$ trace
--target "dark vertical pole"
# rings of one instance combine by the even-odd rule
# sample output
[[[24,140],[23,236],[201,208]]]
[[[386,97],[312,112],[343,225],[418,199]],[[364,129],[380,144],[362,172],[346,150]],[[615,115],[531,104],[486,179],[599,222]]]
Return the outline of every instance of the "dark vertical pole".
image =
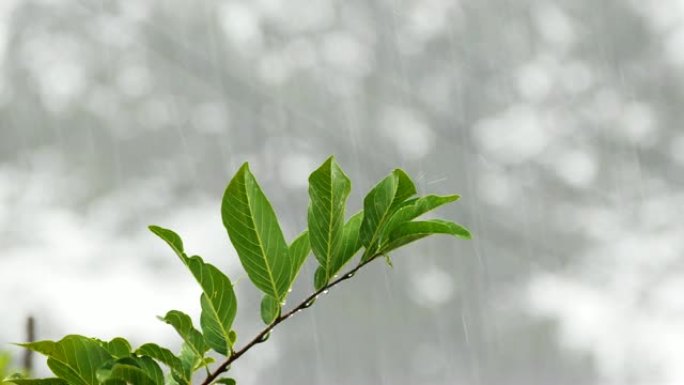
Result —
[[[28,343],[35,342],[35,320],[33,316],[28,316],[26,324],[26,342]],[[26,349],[24,352],[23,363],[23,367],[26,374],[29,375],[33,368],[32,362],[33,354],[33,350]]]

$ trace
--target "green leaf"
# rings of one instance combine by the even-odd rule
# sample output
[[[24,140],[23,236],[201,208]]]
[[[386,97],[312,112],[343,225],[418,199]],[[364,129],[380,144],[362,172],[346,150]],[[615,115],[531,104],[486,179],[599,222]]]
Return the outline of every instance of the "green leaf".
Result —
[[[326,270],[321,266],[319,266],[316,270],[314,276],[314,289],[317,291],[321,289],[326,286],[329,280],[327,274]]]
[[[48,356],[54,353],[57,347],[57,342],[52,341],[48,340],[43,340],[41,341],[36,341],[28,343],[19,343],[15,345],[17,345],[41,354]]]
[[[216,383],[220,384],[229,385],[236,385],[236,381],[234,379],[230,378],[221,378],[216,381]]]
[[[274,298],[268,295],[264,295],[262,299],[260,308],[262,321],[266,324],[270,324],[277,319],[280,315],[281,310],[281,306],[279,302]]]
[[[286,243],[273,208],[250,171],[246,162],[229,183],[224,194],[222,205],[222,218],[224,225],[250,280],[262,291],[282,302],[286,296],[291,283],[292,268]]]
[[[186,314],[177,310],[170,310],[164,317],[160,319],[174,327],[174,328],[191,350],[195,352],[198,357],[202,357],[209,349],[205,342],[203,335],[198,330],[194,328],[191,318]]]
[[[200,325],[207,343],[212,349],[226,356],[232,347],[229,336],[237,309],[237,300],[231,283],[227,277],[214,266],[206,263],[199,256],[194,256],[188,259],[188,266],[202,287],[203,291],[201,298],[201,308]]]
[[[151,231],[163,240],[168,243],[171,248],[175,251],[178,256],[182,259],[185,257],[183,243],[181,237],[173,231],[168,229],[153,225],[148,227],[150,231]]]
[[[455,223],[438,219],[408,222],[399,226],[390,234],[390,238],[387,244],[381,252],[385,253],[401,246],[433,234],[447,234],[469,239],[471,238],[470,232],[463,227]]]
[[[331,156],[316,170],[309,176],[309,190],[310,202],[308,210],[308,223],[310,243],[313,252],[320,265],[326,272],[328,279],[332,276],[331,272],[333,265],[333,260],[339,259],[344,247],[343,240],[343,232],[346,202],[351,190],[351,183],[349,179]]]
[[[157,385],[164,385],[164,375],[161,369],[157,363],[150,357],[146,356],[143,356],[135,358],[136,365],[141,368],[146,375]]]
[[[308,231],[304,231],[290,244],[289,249],[289,255],[291,262],[292,268],[291,281],[291,285],[295,281],[298,274],[302,266],[311,252],[311,249]]]
[[[187,257],[184,250],[181,238],[174,231],[156,226],[150,226],[150,230],[168,243],[191,272],[202,288],[203,293],[200,299],[202,311],[200,319],[200,325],[207,343],[209,347],[226,356],[232,347],[229,336],[231,328],[237,309],[237,301],[230,279],[214,266],[203,261],[199,256]]]
[[[360,232],[360,238],[362,243],[366,248],[363,259],[366,260],[374,256],[378,248],[381,234],[386,223],[391,216],[405,200],[416,194],[415,186],[409,177],[403,170],[395,169],[392,173],[376,185],[367,195],[364,199],[364,216]]]
[[[99,385],[96,374],[97,369],[105,363],[112,359],[112,356],[94,339],[76,335],[70,335],[57,342],[49,341],[40,341],[20,345],[45,355],[48,357],[47,364],[55,375],[73,385]]]
[[[141,355],[148,356],[164,364],[183,379],[187,383],[189,382],[190,378],[188,374],[184,369],[181,359],[173,354],[170,350],[153,343],[147,343],[136,349],[136,354]]]
[[[107,384],[113,383],[118,385],[120,380],[130,384],[141,385],[163,385],[163,379],[161,383],[152,379],[146,371],[142,368],[134,365],[126,364],[117,364],[112,367],[107,379],[102,383]]]
[[[329,279],[339,272],[342,268],[359,250],[362,246],[360,239],[360,229],[363,219],[363,211],[360,211],[352,216],[343,227],[342,236],[342,240],[340,250],[332,260],[327,273]]]
[[[2,380],[1,384],[10,383],[20,385],[69,385],[65,380],[58,378],[33,379],[9,378]]]
[[[126,357],[131,355],[131,346],[129,342],[123,338],[117,337],[108,342],[102,342],[102,347],[109,352],[109,354],[116,358],[121,358]]]
[[[385,241],[389,235],[397,226],[414,219],[442,205],[458,200],[461,196],[457,195],[440,196],[434,195],[428,195],[426,196],[405,201],[388,220],[387,224],[383,230],[382,241]]]
[[[182,382],[182,378],[187,377],[191,377],[192,373],[199,367],[202,360],[202,357],[197,354],[186,342],[181,347],[179,358],[181,360],[183,368],[183,372],[187,375],[181,376],[175,375],[172,373],[172,377],[182,377],[177,379],[178,382]]]

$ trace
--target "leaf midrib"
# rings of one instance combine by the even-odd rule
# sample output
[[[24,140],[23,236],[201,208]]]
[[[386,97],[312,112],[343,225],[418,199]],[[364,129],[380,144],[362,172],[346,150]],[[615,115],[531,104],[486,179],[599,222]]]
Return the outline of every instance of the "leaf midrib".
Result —
[[[75,368],[66,362],[53,356],[52,356],[48,359],[52,359],[62,364],[66,367],[79,379],[85,384],[91,385],[89,384],[92,384],[83,377],[81,375],[76,369],[81,369],[79,368],[78,367],[78,360],[76,360],[77,362],[76,361],[77,368]]]
[[[332,161],[331,163],[329,171],[330,193],[330,207],[329,212],[328,235],[328,239],[326,261],[326,278],[330,278],[329,276],[330,270],[330,266],[332,259],[332,241],[333,219],[334,201],[333,180],[333,176]]]
[[[252,223],[256,237],[258,241],[259,248],[261,251],[261,256],[264,261],[267,273],[268,273],[273,291],[278,302],[281,300],[271,268],[266,253],[264,249],[263,241],[260,234],[254,219],[254,213],[252,207],[252,201],[247,191],[247,180],[243,178],[243,182],[245,197],[247,202],[247,206],[250,213],[249,218]]]

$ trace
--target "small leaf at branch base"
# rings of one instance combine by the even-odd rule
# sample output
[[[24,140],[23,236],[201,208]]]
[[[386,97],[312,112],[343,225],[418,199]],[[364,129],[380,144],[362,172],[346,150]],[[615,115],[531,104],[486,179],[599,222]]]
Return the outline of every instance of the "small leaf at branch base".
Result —
[[[314,289],[317,291],[321,289],[327,285],[328,281],[327,273],[325,269],[321,266],[319,266],[315,272],[314,277]]]
[[[269,325],[279,317],[281,309],[281,305],[276,299],[268,295],[264,295],[262,299],[260,308],[262,321],[266,324]]]
[[[230,378],[224,378],[216,380],[218,381],[215,382],[219,384],[230,385],[236,385],[236,381],[234,379]]]

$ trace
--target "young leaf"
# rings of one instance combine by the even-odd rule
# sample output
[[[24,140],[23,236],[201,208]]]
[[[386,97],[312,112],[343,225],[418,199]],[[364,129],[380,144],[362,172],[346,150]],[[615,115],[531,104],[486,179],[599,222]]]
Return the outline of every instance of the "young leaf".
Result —
[[[308,210],[308,223],[310,243],[313,252],[321,267],[326,271],[326,275],[330,277],[333,260],[341,258],[339,254],[343,249],[343,232],[346,202],[351,190],[351,183],[349,179],[331,156],[316,170],[309,176],[309,188],[310,202]]]
[[[434,220],[408,222],[399,226],[390,234],[390,238],[386,246],[382,250],[383,254],[387,252],[414,241],[433,234],[447,234],[469,239],[471,238],[469,231],[463,227],[455,223],[438,219],[432,219]]]
[[[185,384],[189,383],[190,378],[188,374],[184,369],[183,364],[180,358],[176,356],[169,350],[153,343],[148,343],[141,346],[136,350],[136,354],[141,355],[148,356],[164,364],[172,370],[172,372],[181,378]]]
[[[113,357],[94,339],[76,335],[70,335],[57,342],[47,341],[41,341],[32,343],[22,344],[20,345],[32,350],[48,356],[47,362],[48,366],[56,376],[66,381],[72,385],[97,385],[99,384],[96,374],[98,368],[108,361]]]
[[[123,385],[127,384],[164,385],[164,376],[162,371],[157,362],[148,356],[135,356],[131,356],[108,361],[97,370],[97,377],[102,385]]]
[[[181,360],[183,369],[184,376],[175,375],[172,372],[172,376],[177,382],[182,383],[182,378],[187,377],[191,377],[194,371],[201,367],[202,361],[202,357],[196,353],[193,349],[192,350],[186,342],[181,347],[179,358]]]
[[[108,342],[102,342],[102,347],[109,352],[109,354],[116,358],[121,358],[126,357],[131,355],[131,346],[129,342],[123,338],[117,337]]]
[[[304,231],[290,244],[289,249],[289,255],[291,262],[292,266],[291,281],[290,279],[291,285],[295,281],[298,274],[303,264],[310,253],[311,249],[308,231]]]
[[[230,182],[226,189],[222,203],[222,219],[231,241],[249,278],[261,291],[275,298],[280,302],[286,297],[291,281],[292,269],[286,243],[273,208],[250,171],[246,162]]]
[[[366,248],[364,259],[372,257],[376,252],[380,236],[385,225],[389,218],[405,200],[414,195],[416,192],[415,186],[407,174],[402,169],[396,169],[388,176],[376,185],[367,195],[364,199],[364,216],[360,231],[360,236],[361,242]]]
[[[232,285],[228,278],[214,266],[206,263],[199,256],[194,256],[188,259],[188,266],[195,276],[204,291],[200,298],[202,311],[200,317],[200,325],[204,335],[206,343],[214,350],[226,356],[232,348],[230,337],[231,327],[237,311],[237,302]]]
[[[187,257],[184,251],[181,238],[174,231],[156,226],[150,226],[150,230],[168,243],[191,272],[202,288],[203,293],[200,299],[202,311],[200,321],[200,325],[204,333],[205,339],[210,348],[226,356],[232,347],[229,336],[237,308],[237,302],[230,279],[214,266],[203,261],[199,256]]]
[[[191,318],[186,314],[177,310],[171,310],[160,320],[162,320],[173,327],[185,342],[190,349],[199,357],[201,357],[207,352],[209,348],[206,344],[204,338],[200,332],[194,328]]]
[[[319,266],[316,270],[314,276],[314,289],[317,291],[321,289],[326,286],[329,280],[328,276],[327,275],[327,271],[321,266]]]
[[[264,295],[262,299],[260,308],[262,321],[267,325],[272,323],[280,315],[281,307],[280,303],[274,298],[268,295]]]
[[[151,379],[155,385],[164,385],[164,375],[159,365],[151,357],[145,356],[141,356],[133,359],[132,362],[135,362],[136,366],[140,368],[147,376],[147,377]],[[124,359],[120,359],[119,362],[126,362],[130,360]]]
[[[343,227],[340,248],[331,261],[327,274],[327,279],[331,278],[342,269],[342,268],[358,251],[362,245],[360,239],[360,230],[363,219],[363,211],[360,211],[352,216]]]
[[[397,226],[414,219],[442,205],[458,200],[461,196],[457,195],[440,196],[434,195],[426,195],[428,196],[408,200],[403,203],[389,219],[383,231],[382,237],[385,241],[389,235]]]

